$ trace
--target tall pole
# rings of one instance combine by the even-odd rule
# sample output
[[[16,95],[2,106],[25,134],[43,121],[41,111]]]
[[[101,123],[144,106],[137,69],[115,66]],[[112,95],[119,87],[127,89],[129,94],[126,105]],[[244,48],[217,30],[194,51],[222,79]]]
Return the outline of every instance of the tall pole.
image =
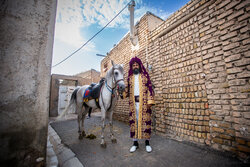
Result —
[[[135,33],[134,20],[134,13],[135,1],[133,0],[131,2],[131,4],[129,4],[128,9],[130,12],[130,38],[131,42],[134,46],[137,45],[138,39],[136,35],[135,37]]]

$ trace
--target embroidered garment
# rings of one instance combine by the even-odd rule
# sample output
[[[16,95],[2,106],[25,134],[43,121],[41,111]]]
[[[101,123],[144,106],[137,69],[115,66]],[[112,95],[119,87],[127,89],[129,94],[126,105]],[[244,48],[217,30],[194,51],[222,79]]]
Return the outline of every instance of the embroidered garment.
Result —
[[[130,68],[128,78],[128,91],[127,91],[129,98],[130,113],[129,114],[130,132],[130,136],[131,138],[144,139],[150,139],[151,133],[151,109],[148,108],[148,104],[155,104],[153,97],[154,96],[152,88],[152,85],[149,76],[142,63],[140,59],[136,57],[135,57],[131,59],[130,64]],[[133,72],[132,66],[134,62],[138,63],[140,67],[140,75],[138,76],[139,86],[139,105],[138,116],[136,116],[135,98],[134,89],[135,91],[134,85],[135,87],[135,76]],[[138,122],[136,118],[136,117],[138,117]]]

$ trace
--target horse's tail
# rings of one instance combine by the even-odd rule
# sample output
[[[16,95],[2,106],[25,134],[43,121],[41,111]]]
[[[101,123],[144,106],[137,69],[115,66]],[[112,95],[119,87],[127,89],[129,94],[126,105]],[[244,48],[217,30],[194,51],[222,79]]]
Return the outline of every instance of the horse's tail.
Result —
[[[75,102],[76,102],[77,98],[77,93],[80,88],[76,88],[73,92],[71,96],[70,103],[71,104]]]
[[[65,109],[58,117],[58,119],[62,118],[63,116],[67,114],[70,107],[74,104],[76,104],[77,97],[77,93],[80,88],[76,88],[73,92],[71,96],[71,98],[69,104]]]

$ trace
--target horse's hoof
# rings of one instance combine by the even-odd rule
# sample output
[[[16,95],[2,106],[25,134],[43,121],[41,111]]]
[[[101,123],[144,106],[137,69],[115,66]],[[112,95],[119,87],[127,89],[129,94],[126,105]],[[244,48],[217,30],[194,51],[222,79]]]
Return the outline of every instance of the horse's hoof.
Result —
[[[83,137],[87,136],[86,135],[85,131],[83,131],[82,134]]]
[[[82,140],[83,138],[83,136],[81,135],[79,135],[79,140]]]
[[[112,143],[117,143],[117,141],[114,137],[114,139],[111,139]]]
[[[107,146],[106,143],[101,143],[101,147],[104,148],[108,147]]]

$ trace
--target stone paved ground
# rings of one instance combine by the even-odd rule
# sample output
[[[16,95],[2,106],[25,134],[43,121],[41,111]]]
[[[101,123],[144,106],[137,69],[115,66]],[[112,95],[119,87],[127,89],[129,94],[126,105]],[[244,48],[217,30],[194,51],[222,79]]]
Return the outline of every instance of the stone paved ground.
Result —
[[[154,134],[152,135],[151,144],[153,150],[150,154],[145,151],[144,141],[140,141],[139,144],[140,148],[134,153],[129,153],[129,149],[132,143],[129,137],[129,125],[114,120],[114,127],[115,135],[117,138],[117,143],[113,144],[108,137],[109,127],[106,127],[106,136],[107,148],[105,149],[100,147],[101,118],[97,115],[85,120],[85,127],[87,130],[87,134],[93,133],[98,137],[93,140],[85,138],[82,140],[78,140],[78,134],[77,121],[74,119],[50,123],[60,137],[63,143],[73,151],[76,156],[85,167],[112,167],[110,166],[118,167],[140,166],[149,167],[192,167],[224,167],[247,166],[250,164],[245,164],[237,159],[232,157],[229,154],[213,151],[205,147],[199,147],[168,139]]]

